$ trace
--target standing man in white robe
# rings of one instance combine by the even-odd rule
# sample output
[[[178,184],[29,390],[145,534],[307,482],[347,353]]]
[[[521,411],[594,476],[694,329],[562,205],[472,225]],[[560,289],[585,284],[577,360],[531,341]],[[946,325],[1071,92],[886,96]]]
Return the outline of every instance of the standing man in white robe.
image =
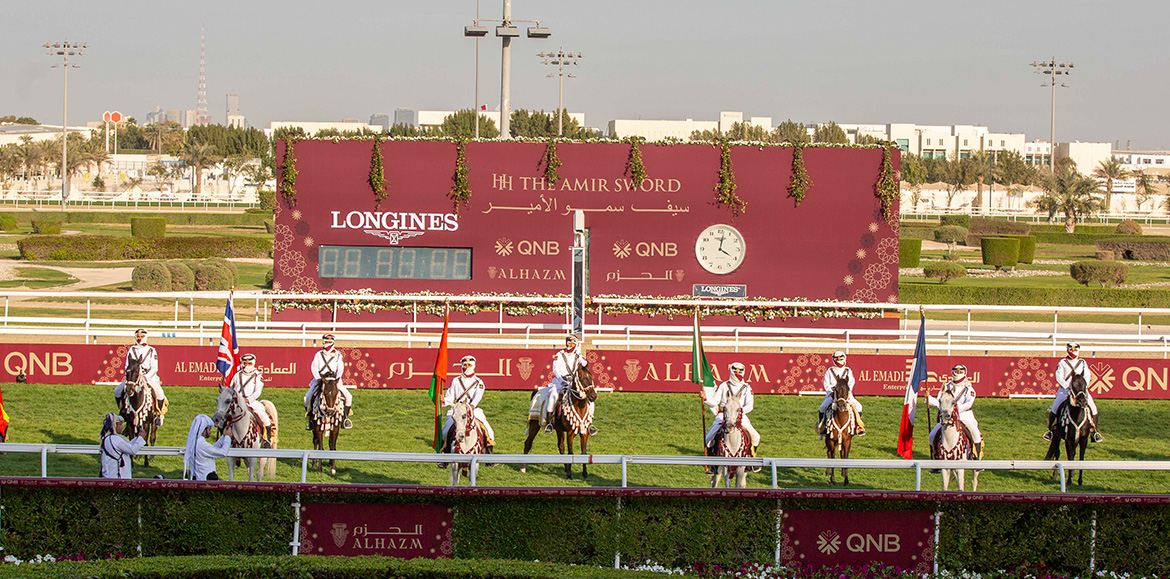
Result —
[[[117,433],[118,428],[124,424],[124,419],[119,415],[107,411],[100,434],[100,461],[101,465],[100,474],[101,478],[109,478],[128,479],[132,478],[132,462],[130,457],[136,454],[147,443],[140,435],[131,440],[122,435]]]
[[[229,435],[222,435],[214,444],[209,443],[204,439],[212,435],[214,427],[213,421],[207,415],[198,414],[193,421],[188,434],[184,459],[184,466],[183,479],[196,481],[219,480],[216,471],[216,458],[226,458],[231,446],[231,440]]]

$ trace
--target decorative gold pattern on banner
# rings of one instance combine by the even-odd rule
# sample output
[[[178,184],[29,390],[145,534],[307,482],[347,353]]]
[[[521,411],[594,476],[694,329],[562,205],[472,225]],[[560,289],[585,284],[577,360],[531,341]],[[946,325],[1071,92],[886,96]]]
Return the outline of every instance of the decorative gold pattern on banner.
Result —
[[[1010,364],[1002,379],[997,382],[993,396],[1007,396],[1011,394],[1036,395],[1054,395],[1057,388],[1053,374],[1049,369],[1049,364],[1036,357],[1022,357],[1010,363]]]
[[[119,346],[108,351],[108,357],[102,363],[102,368],[97,382],[120,382],[124,379],[125,362],[129,346]]]

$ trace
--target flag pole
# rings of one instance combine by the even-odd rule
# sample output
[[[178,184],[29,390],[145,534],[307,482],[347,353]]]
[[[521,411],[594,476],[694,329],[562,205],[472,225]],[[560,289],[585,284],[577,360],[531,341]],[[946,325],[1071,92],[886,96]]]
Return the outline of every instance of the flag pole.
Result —
[[[700,435],[701,445],[705,456],[707,456],[707,448],[706,439],[707,427],[705,409],[706,411],[704,385],[700,383],[700,411],[702,427]],[[696,307],[694,316],[696,336],[698,336],[699,320],[699,307]],[[705,360],[705,351],[702,356]]]
[[[933,419],[932,421],[929,400],[930,395],[929,384],[929,376],[928,374],[924,380],[926,384],[926,395],[927,403],[928,429],[933,429]],[[919,309],[920,315],[920,324],[924,322],[925,313],[924,308],[920,303]],[[928,435],[928,451],[929,449],[930,441]]]

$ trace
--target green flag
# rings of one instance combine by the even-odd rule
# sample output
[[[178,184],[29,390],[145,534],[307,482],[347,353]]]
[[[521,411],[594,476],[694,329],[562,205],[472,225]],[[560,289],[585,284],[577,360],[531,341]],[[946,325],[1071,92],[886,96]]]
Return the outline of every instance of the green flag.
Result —
[[[704,352],[700,331],[698,314],[697,310],[694,317],[694,325],[692,349],[691,381],[696,384],[704,388],[714,388],[715,385],[713,373]]]

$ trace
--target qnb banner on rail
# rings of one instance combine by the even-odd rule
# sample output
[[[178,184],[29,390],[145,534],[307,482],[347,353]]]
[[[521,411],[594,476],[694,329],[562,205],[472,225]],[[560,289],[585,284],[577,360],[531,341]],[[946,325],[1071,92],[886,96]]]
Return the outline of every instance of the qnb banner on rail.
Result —
[[[30,383],[116,383],[122,379],[128,345],[4,344],[0,346],[0,381],[12,381],[23,370]],[[965,364],[978,396],[1051,395],[1057,390],[1054,375],[1059,358],[1020,356],[971,357],[927,355],[929,379],[924,387],[936,393],[955,363]],[[588,350],[585,355],[599,388],[633,392],[696,392],[690,380],[691,352]],[[823,392],[823,376],[831,363],[831,353],[745,353],[707,352],[718,381],[726,380],[728,364],[741,361],[747,368],[747,379],[758,394],[790,394]],[[426,389],[429,385],[436,354],[436,349],[341,347],[346,366],[343,380],[359,388]],[[1087,358],[1093,377],[1089,389],[1096,398],[1170,399],[1170,360],[1137,358]],[[451,348],[449,373],[459,372],[459,360],[468,353],[477,356],[477,372],[489,389],[526,390],[546,384],[551,377],[552,349],[493,349]],[[214,386],[223,380],[215,367],[216,347],[159,345],[159,375],[164,385]],[[910,355],[852,355],[847,360],[857,379],[855,394],[903,396],[912,359]],[[255,354],[267,386],[304,388],[312,377],[310,368],[316,347],[242,347],[242,352]]]
[[[790,510],[782,514],[782,540],[780,552],[781,563],[790,566],[794,564],[815,566],[867,566],[873,561],[926,573],[932,572],[934,557],[934,515],[928,512],[908,511],[856,511]]]

